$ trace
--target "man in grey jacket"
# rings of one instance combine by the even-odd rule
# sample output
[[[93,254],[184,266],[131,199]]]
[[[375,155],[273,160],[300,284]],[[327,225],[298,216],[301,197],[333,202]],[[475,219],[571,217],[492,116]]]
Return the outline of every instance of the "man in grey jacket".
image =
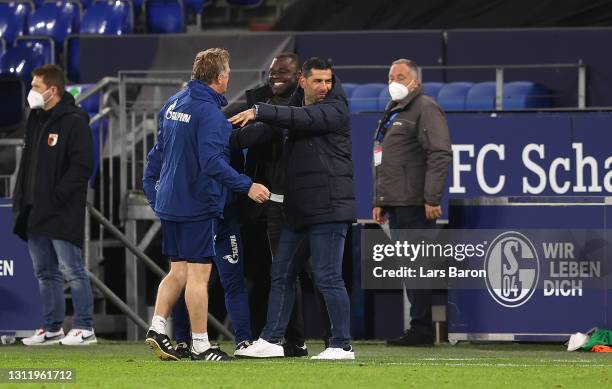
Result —
[[[440,203],[448,168],[452,158],[451,142],[446,120],[442,110],[433,99],[423,94],[416,63],[406,59],[398,59],[392,63],[389,72],[389,90],[391,97],[376,131],[374,145],[374,195],[373,218],[378,224],[384,224],[388,219],[391,230],[433,228],[442,211]],[[388,345],[408,346],[433,344],[431,309],[431,290],[423,289],[413,289],[407,291],[411,306],[411,327],[401,337],[387,341]]]

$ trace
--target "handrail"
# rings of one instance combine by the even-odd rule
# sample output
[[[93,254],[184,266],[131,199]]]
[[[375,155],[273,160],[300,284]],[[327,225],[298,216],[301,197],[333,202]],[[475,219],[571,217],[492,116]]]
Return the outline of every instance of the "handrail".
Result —
[[[24,140],[21,138],[6,138],[4,139],[0,139],[0,146],[17,146],[15,147],[23,146],[24,144]]]
[[[93,285],[101,291],[104,296],[108,299],[120,310],[137,325],[146,331],[149,327],[145,321],[132,310],[105,284],[92,273],[87,269],[88,278],[89,277]]]
[[[75,100],[75,102],[77,105],[89,97],[93,95],[105,87],[111,84],[118,84],[118,77],[104,77],[90,88],[86,91],[78,96]]]
[[[144,262],[146,266],[161,278],[165,277],[168,274],[156,264],[153,260],[140,250],[120,231],[95,208],[89,201],[87,204],[87,209],[94,218],[98,222],[108,229],[111,234],[125,245],[125,247],[131,251],[136,257]],[[226,337],[232,340],[234,339],[233,334],[218,320],[212,314],[208,313],[208,320],[212,326]]]
[[[105,107],[92,117],[91,116],[89,124],[92,125],[96,123],[96,122],[109,115],[112,111],[113,110],[109,107]]]
[[[419,66],[420,69],[433,70],[442,70],[485,69],[507,68],[518,69],[543,68],[577,68],[585,64],[579,63],[554,63],[552,64],[528,64],[506,65],[441,65]],[[334,69],[387,69],[391,66],[387,64],[388,65],[342,65],[334,66]]]
[[[122,243],[152,271],[161,278],[164,278],[168,273],[159,267],[153,260],[140,250],[118,229],[95,208],[92,204],[88,202],[87,207],[94,219],[108,229],[110,233]]]
[[[503,110],[503,105],[504,71],[507,69],[538,69],[561,68],[576,68],[578,71],[577,105],[578,109],[586,109],[586,65],[581,61],[574,63],[529,64],[503,65],[444,65],[418,66],[418,76],[421,80],[423,70],[495,70],[495,81],[496,85],[495,92],[495,110]],[[333,67],[335,69],[346,70],[359,69],[357,70],[370,69],[388,69],[390,65],[341,65]]]

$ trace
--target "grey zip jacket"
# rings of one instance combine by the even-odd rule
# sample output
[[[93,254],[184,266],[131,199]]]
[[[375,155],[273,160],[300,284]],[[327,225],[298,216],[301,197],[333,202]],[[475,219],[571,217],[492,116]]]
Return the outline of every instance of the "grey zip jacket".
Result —
[[[382,157],[373,159],[374,197],[374,207],[418,205],[439,205],[444,187],[449,165],[452,160],[451,142],[446,119],[442,110],[434,100],[422,93],[420,86],[401,101],[392,101],[388,104],[376,130],[374,144],[374,151],[382,149]]]

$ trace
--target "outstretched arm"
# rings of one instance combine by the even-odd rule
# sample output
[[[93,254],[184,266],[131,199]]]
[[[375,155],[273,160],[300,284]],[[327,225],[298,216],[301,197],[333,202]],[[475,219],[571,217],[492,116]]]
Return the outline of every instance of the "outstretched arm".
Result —
[[[291,130],[330,132],[339,130],[343,128],[347,122],[349,116],[348,107],[345,101],[341,99],[328,100],[330,101],[325,100],[320,103],[302,107],[284,106],[279,106],[270,104],[262,103],[257,104],[257,109],[253,108],[242,112],[230,118],[230,123],[242,126],[253,121],[260,121],[272,125]]]
[[[282,138],[282,129],[260,122],[256,122],[236,130],[233,130],[230,136],[230,148],[235,149],[242,149],[270,142]]]

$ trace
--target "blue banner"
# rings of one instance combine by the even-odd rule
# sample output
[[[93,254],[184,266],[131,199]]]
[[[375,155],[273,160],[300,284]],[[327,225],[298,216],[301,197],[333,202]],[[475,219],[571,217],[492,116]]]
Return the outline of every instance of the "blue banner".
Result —
[[[453,199],[475,198],[485,196],[612,196],[612,112],[596,113],[504,113],[500,114],[470,113],[452,113],[447,115],[453,147],[453,162],[449,169],[444,196],[444,218],[447,214],[447,200]],[[374,131],[381,114],[361,114],[351,116],[353,135],[353,151],[355,167],[355,181],[358,205],[358,219],[370,219],[373,194],[372,179],[372,150]]]
[[[587,331],[593,327],[610,328],[612,315],[612,279],[609,273],[611,264],[609,256],[611,252],[609,226],[612,215],[612,206],[603,198],[569,199],[565,198],[562,206],[551,198],[539,197],[514,201],[498,201],[492,204],[469,201],[464,204],[453,204],[450,211],[450,228],[485,229],[502,229],[513,232],[525,229],[539,230],[526,233],[536,250],[540,271],[537,283],[532,284],[531,296],[515,303],[507,299],[488,282],[484,290],[449,289],[447,310],[450,339],[461,340],[477,339],[486,340],[567,340],[568,334]],[[525,250],[501,254],[496,265],[502,267],[511,281],[515,275],[517,280],[526,275],[530,267]],[[517,260],[512,271],[512,254]],[[538,231],[545,235],[546,239],[538,238]],[[598,240],[597,234],[605,238]]]
[[[12,214],[11,203],[5,200],[0,202],[0,331],[31,330],[39,328],[42,323],[42,308],[38,282],[34,275],[33,266],[27,248],[27,244],[12,233]]]

